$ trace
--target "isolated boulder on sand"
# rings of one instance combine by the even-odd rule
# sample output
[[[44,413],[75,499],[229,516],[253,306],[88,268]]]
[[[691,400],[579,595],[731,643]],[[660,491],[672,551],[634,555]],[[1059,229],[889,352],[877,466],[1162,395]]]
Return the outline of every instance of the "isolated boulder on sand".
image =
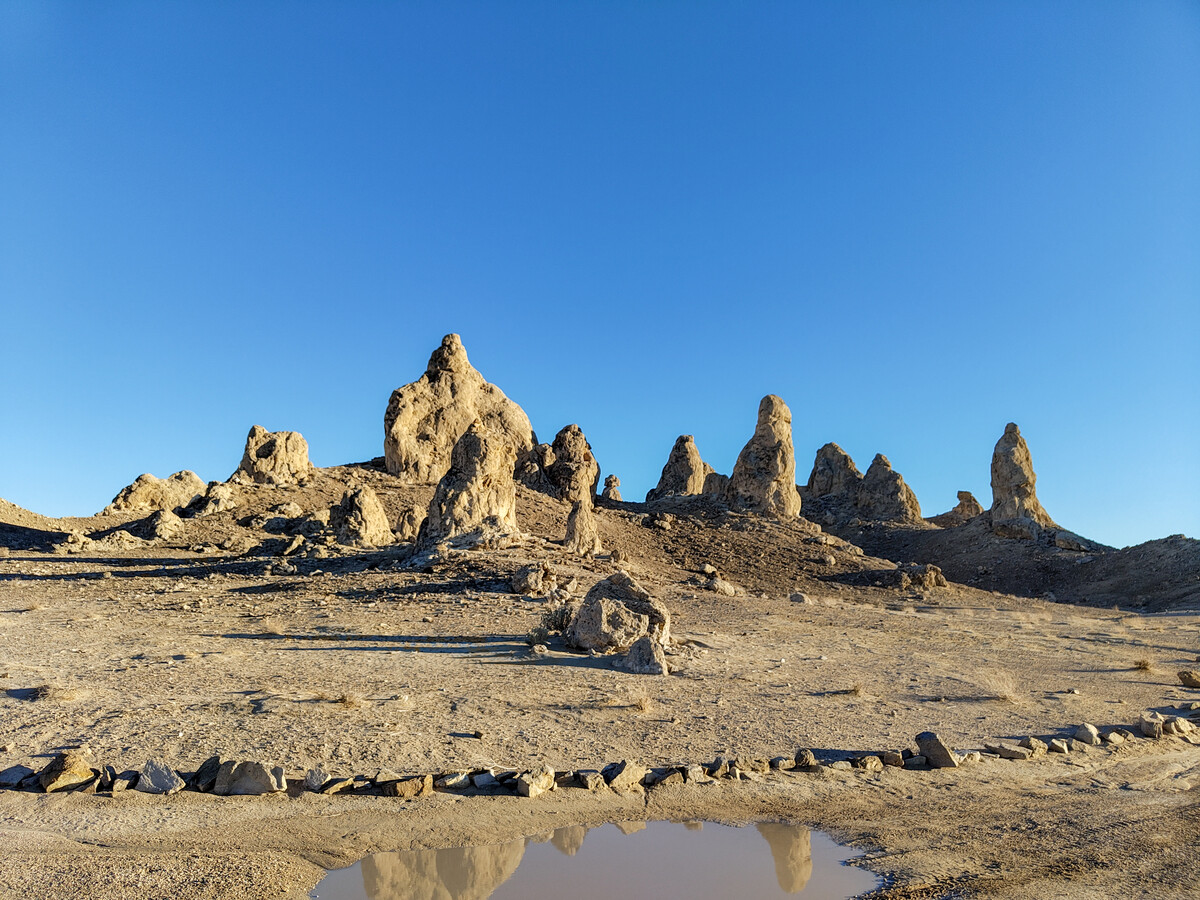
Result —
[[[620,479],[615,475],[610,475],[605,478],[602,496],[605,499],[617,502],[622,502],[622,496],[619,489],[620,485]]]
[[[991,465],[991,483],[993,495],[991,514],[993,531],[1000,536],[1036,539],[1042,528],[1057,529],[1058,527],[1042,507],[1036,496],[1036,479],[1028,446],[1015,423],[1009,423],[995,447]]]
[[[929,519],[930,522],[944,528],[955,527],[965,524],[972,519],[983,514],[984,510],[982,506],[970,491],[958,491],[957,496],[959,502],[953,509]]]
[[[663,604],[656,600],[626,572],[618,571],[592,587],[573,616],[564,635],[568,644],[578,648],[597,652],[626,651],[640,638],[647,635],[664,647],[670,641],[670,613]]]
[[[757,426],[754,435],[741,451],[726,489],[726,502],[733,508],[744,509],[781,518],[797,516],[801,508],[801,499],[796,487],[794,452],[791,427],[792,417],[789,409],[782,399],[774,395],[767,395],[760,403]]]
[[[920,506],[915,495],[905,482],[900,474],[894,470],[886,456],[877,454],[869,467],[858,491],[856,506],[863,517],[887,521],[908,522],[917,522],[921,520]]]
[[[454,446],[449,469],[438,483],[416,542],[423,547],[431,546],[439,541],[463,535],[474,535],[479,538],[519,532],[515,512],[516,497],[513,473],[515,458],[514,447],[505,435],[491,432],[481,420],[475,420]]]
[[[584,434],[578,424],[569,424],[559,431],[551,445],[545,474],[558,498],[567,502],[584,501],[590,506],[594,499],[599,479],[600,469]]]
[[[806,488],[807,493],[813,497],[828,497],[843,498],[851,502],[855,500],[863,480],[863,476],[850,456],[836,443],[831,442],[822,446],[817,452]]]
[[[269,432],[261,426],[255,424],[248,434],[241,464],[230,480],[236,483],[251,483],[273,485],[288,485],[293,484],[308,476],[312,469],[309,459],[307,442],[300,433],[289,431]]]
[[[661,473],[657,486],[649,491],[646,497],[646,503],[670,496],[690,496],[704,493],[706,476],[714,470],[703,461],[696,446],[692,435],[681,435],[676,440]]]
[[[505,439],[514,450],[514,464],[518,457],[524,458],[537,442],[528,418],[521,408],[471,366],[458,334],[447,334],[431,356],[425,373],[419,380],[393,391],[384,418],[386,470],[406,484],[435,484],[449,471],[453,451],[458,441],[477,419],[491,432]]]
[[[374,491],[368,486],[361,486],[346,491],[339,503],[330,510],[330,526],[340,543],[353,546],[371,547],[384,546],[393,543],[394,537],[386,511]]]
[[[106,515],[118,512],[150,510],[165,510],[172,511],[180,507],[186,507],[205,492],[206,484],[193,472],[185,470],[174,473],[166,479],[160,479],[149,473],[139,476],[133,483],[122,489],[101,514]]]

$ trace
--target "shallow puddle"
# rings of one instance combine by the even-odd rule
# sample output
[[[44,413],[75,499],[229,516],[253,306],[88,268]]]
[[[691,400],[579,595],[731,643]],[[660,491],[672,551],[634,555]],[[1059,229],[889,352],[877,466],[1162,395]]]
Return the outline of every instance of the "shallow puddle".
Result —
[[[316,900],[552,900],[569,895],[574,900],[610,900],[615,897],[693,900],[756,900],[802,895],[807,900],[839,900],[875,889],[879,880],[871,872],[841,864],[858,853],[802,826],[766,823],[739,828],[696,822],[625,822],[591,829],[576,825],[506,843],[433,850],[375,853],[351,867],[330,872],[310,896]]]

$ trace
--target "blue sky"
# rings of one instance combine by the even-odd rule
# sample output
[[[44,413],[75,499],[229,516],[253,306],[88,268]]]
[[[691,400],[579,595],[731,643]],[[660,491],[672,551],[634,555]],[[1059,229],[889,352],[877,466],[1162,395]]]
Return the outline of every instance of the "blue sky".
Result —
[[[884,451],[932,515],[951,507],[960,488],[988,503],[990,449],[1011,419],[1031,442],[1043,505],[1064,526],[1118,546],[1200,527],[1200,5],[1193,3],[618,3],[8,3],[0,13],[0,497],[47,514],[91,514],[138,474],[190,468],[213,480],[235,469],[249,425],[303,431],[320,466],[380,456],[383,412],[392,388],[417,378],[443,332],[460,331],[475,366],[526,408],[542,440],[570,421],[583,426],[602,465],[636,498],[653,485],[676,435],[693,432],[704,458],[726,473],[752,429],[759,397],[777,392],[791,405],[801,482],[819,445],[837,440],[863,468]]]

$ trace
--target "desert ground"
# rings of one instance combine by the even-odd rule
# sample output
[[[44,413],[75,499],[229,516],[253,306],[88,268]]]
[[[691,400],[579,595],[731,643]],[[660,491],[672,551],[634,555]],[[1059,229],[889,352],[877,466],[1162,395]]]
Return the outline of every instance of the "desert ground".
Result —
[[[373,852],[505,841],[566,826],[637,820],[789,821],[824,830],[864,851],[857,863],[883,876],[877,897],[1195,897],[1200,775],[1200,690],[1182,684],[1178,671],[1200,669],[1200,572],[1197,542],[1179,536],[1120,551],[1088,543],[998,537],[980,515],[956,525],[840,516],[830,503],[808,498],[799,514],[771,515],[711,492],[663,495],[646,504],[586,494],[598,540],[582,553],[571,541],[580,500],[508,481],[512,502],[503,536],[429,535],[417,522],[472,487],[404,483],[388,459],[305,471],[301,478],[215,483],[166,521],[159,508],[110,509],[89,519],[52,519],[0,502],[0,769],[13,774],[0,793],[0,896],[18,898],[304,898],[325,873]],[[621,571],[670,612],[670,636],[657,641],[668,675],[621,669],[621,654],[581,650],[549,613],[577,610],[596,586]],[[195,774],[210,757],[282,767],[287,789],[230,797],[195,788]],[[377,498],[396,537],[373,546],[339,537],[329,509],[366,492]],[[408,800],[383,788],[403,776],[488,772],[501,779],[496,787],[439,789]],[[151,758],[165,762],[189,787],[167,794],[115,788],[104,772],[138,772]],[[39,777],[61,752],[83,748],[96,769],[69,789],[45,791]],[[646,782],[618,790],[571,776],[622,761],[650,770]],[[927,731],[955,752],[955,765],[894,765]],[[507,776],[544,767],[559,774],[556,789],[524,797]],[[997,751],[1032,737],[1065,748],[1014,760]],[[694,778],[684,767],[736,759],[734,777]],[[1171,724],[1161,736],[1146,736],[1143,719],[1155,711]],[[318,767],[327,775],[307,790],[305,776]]]

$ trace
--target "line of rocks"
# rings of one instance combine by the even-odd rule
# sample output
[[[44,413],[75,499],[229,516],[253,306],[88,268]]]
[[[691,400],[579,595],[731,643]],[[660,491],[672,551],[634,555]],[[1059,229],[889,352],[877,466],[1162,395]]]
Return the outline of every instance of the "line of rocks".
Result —
[[[256,761],[210,757],[193,773],[181,773],[161,759],[149,759],[140,770],[119,771],[111,765],[98,766],[88,749],[71,749],[57,754],[40,772],[22,764],[0,771],[0,789],[115,794],[130,790],[167,795],[187,790],[226,796],[311,792],[330,795],[345,793],[415,800],[440,792],[488,795],[509,794],[533,798],[561,787],[582,788],[594,793],[609,790],[624,794],[669,784],[710,784],[720,781],[760,781],[771,772],[880,771],[887,767],[914,770],[954,768],[992,758],[1027,761],[1051,754],[1079,753],[1103,746],[1113,750],[1132,740],[1177,737],[1200,745],[1200,730],[1189,718],[1146,711],[1132,728],[1118,726],[1101,729],[1087,722],[1066,729],[1070,736],[1048,737],[1027,736],[1019,741],[986,741],[980,750],[956,751],[933,731],[917,734],[914,749],[886,750],[821,761],[811,749],[798,749],[792,756],[758,757],[718,757],[708,765],[692,762],[647,766],[626,759],[600,768],[559,772],[546,765],[527,770],[497,767],[411,775],[380,768],[374,775],[335,776],[322,766],[309,769],[301,779],[287,779],[284,767]],[[1187,704],[1193,715],[1200,709],[1200,702]]]

